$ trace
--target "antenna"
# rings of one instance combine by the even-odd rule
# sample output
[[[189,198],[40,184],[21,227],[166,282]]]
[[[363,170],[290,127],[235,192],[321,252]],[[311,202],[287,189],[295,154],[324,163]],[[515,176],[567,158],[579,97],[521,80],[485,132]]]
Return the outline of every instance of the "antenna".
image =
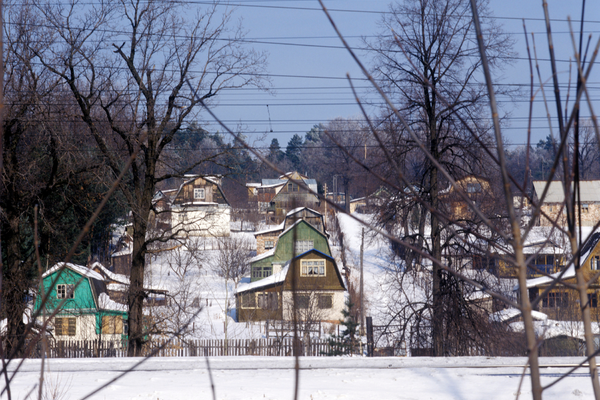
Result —
[[[267,108],[269,120],[270,133],[273,133],[273,131],[271,119],[269,105],[267,104],[266,106]]]

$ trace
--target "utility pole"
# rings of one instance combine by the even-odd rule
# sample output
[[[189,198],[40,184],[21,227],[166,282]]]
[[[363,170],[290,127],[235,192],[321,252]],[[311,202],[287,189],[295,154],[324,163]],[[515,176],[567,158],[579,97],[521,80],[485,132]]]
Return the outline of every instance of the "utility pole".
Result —
[[[365,335],[364,334],[364,325],[365,321],[364,320],[364,277],[363,266],[364,244],[364,238],[365,230],[363,226],[361,235],[360,258],[360,316],[361,336]]]
[[[324,212],[325,218],[325,224],[328,225],[328,221],[327,206],[327,183],[325,183],[324,186],[324,196],[325,202],[324,200],[325,208],[325,214]]]

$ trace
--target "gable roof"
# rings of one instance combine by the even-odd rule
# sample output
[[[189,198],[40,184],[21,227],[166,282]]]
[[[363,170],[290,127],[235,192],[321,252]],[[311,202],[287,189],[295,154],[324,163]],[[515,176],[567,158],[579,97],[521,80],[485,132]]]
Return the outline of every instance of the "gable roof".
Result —
[[[592,251],[597,245],[600,240],[600,232],[595,232],[584,244],[580,252],[580,266],[586,263],[591,254]],[[545,284],[549,284],[559,277],[562,271],[546,276],[527,280],[527,288],[538,287]],[[576,273],[574,264],[571,264],[564,273],[561,279],[563,280],[575,277]],[[517,284],[513,290],[518,290],[519,286]]]
[[[60,262],[55,265],[44,273],[41,278],[44,278],[64,268],[66,269],[70,269],[79,274],[86,277],[91,278],[102,281],[104,280],[103,276],[97,272],[90,268],[83,266],[70,263],[66,263]]]
[[[600,202],[600,180],[585,180],[579,182],[580,192],[580,202]],[[560,203],[564,202],[564,189],[562,181],[551,181],[548,190],[547,194],[544,200],[545,203]],[[535,193],[538,199],[541,197],[547,181],[537,180],[539,181],[533,181],[533,185]]]
[[[179,187],[176,192],[173,196],[171,201],[175,201],[179,195],[183,188],[185,186],[191,183],[200,178],[212,184],[216,185],[217,189],[218,189],[227,205],[230,205],[230,203],[227,199],[219,183],[219,178],[211,176],[193,175],[186,175],[185,178],[187,178]],[[201,203],[214,204],[218,204],[216,203],[203,202]]]
[[[310,253],[315,253],[331,261],[342,286],[345,290],[345,285],[334,258],[316,249],[312,249],[296,256],[285,263],[281,271],[268,277],[261,279],[257,281],[239,285],[235,293],[241,293],[260,288],[264,288],[276,285],[284,282],[287,276],[291,263],[295,260],[305,256]]]

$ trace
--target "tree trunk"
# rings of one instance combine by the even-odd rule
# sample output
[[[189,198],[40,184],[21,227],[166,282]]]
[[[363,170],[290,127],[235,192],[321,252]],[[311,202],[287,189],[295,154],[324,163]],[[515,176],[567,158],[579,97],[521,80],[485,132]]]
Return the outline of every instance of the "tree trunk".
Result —
[[[23,356],[22,351],[24,346],[17,345],[25,333],[25,326],[23,322],[23,315],[25,310],[27,290],[28,286],[24,266],[21,261],[20,252],[20,222],[18,217],[13,217],[4,226],[3,233],[6,255],[6,261],[4,269],[3,284],[3,291],[4,297],[3,302],[5,309],[5,315],[7,319],[7,326],[5,354],[11,358],[19,358]]]

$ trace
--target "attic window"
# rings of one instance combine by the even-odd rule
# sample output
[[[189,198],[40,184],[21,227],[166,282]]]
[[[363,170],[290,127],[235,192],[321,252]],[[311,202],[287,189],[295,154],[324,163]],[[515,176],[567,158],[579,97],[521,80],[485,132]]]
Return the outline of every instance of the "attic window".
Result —
[[[294,250],[295,254],[301,254],[314,248],[314,241],[312,240],[300,240],[293,242],[295,243]]]
[[[194,199],[199,199],[204,200],[205,198],[205,189],[203,188],[194,188]]]
[[[325,260],[301,260],[301,276],[325,276]]]
[[[582,213],[587,213],[589,212],[589,208],[588,204],[583,204],[581,205]]]
[[[272,240],[265,240],[264,248],[267,249],[272,249],[274,246],[274,241]]]
[[[299,191],[299,187],[298,184],[291,183],[289,184],[288,185],[288,192],[297,192]]]
[[[477,193],[482,191],[481,184],[479,183],[468,183],[467,186],[467,192],[470,193]]]
[[[595,271],[600,269],[600,256],[593,256],[591,260],[591,270],[593,270]]]
[[[60,284],[56,286],[57,299],[70,299],[74,298],[74,285],[70,284]]]

